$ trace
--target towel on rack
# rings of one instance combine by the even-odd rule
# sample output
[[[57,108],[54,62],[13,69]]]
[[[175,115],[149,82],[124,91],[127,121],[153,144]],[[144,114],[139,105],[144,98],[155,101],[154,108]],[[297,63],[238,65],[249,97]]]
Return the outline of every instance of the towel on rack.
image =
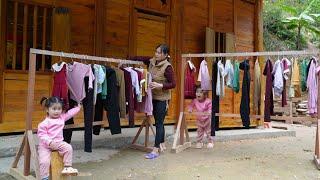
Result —
[[[225,85],[224,80],[225,73],[224,70],[224,66],[221,60],[219,60],[217,66],[218,66],[217,77],[217,78],[216,95],[220,97],[218,98],[223,98],[225,94],[224,83]]]
[[[301,95],[301,90],[300,77],[300,73],[298,63],[298,59],[293,59],[293,63],[291,64],[293,64],[292,68],[291,81],[289,93],[290,98],[291,97],[300,97]]]
[[[240,89],[239,78],[239,70],[240,72],[239,67],[239,62],[236,60],[234,64],[234,76],[232,84],[233,84],[233,88],[234,92],[238,93]]]
[[[318,66],[317,60],[314,58],[312,58],[311,61],[307,79],[308,98],[308,104],[309,114],[311,115],[315,115],[313,114],[317,113],[317,105],[318,89],[318,85],[317,76],[320,69]]]
[[[283,87],[283,75],[281,66],[281,62],[279,59],[275,62],[272,73],[274,76],[273,86],[274,88],[274,93],[275,95],[280,97],[282,95]]]
[[[205,59],[201,62],[200,66],[198,78],[198,81],[202,82],[201,83],[201,89],[204,90],[212,90],[211,87],[211,80],[206,60]]]
[[[233,87],[234,70],[233,66],[231,62],[231,60],[226,60],[225,66],[224,70],[226,78],[226,85],[231,88]]]
[[[261,98],[261,82],[260,78],[261,74],[260,65],[258,59],[256,59],[254,69],[254,108],[258,113],[261,102],[260,100]]]

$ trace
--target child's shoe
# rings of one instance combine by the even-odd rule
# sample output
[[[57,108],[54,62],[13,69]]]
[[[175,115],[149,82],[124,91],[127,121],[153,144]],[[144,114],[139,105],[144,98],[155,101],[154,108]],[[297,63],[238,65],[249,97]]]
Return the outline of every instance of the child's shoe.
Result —
[[[203,147],[203,143],[197,143],[196,146],[197,149],[201,149]]]
[[[63,174],[61,175],[70,175],[74,176],[78,174],[78,170],[74,168],[70,167],[64,167],[64,168],[61,173]]]
[[[207,144],[207,148],[210,149],[212,149],[214,146],[214,144],[210,142],[210,143]]]

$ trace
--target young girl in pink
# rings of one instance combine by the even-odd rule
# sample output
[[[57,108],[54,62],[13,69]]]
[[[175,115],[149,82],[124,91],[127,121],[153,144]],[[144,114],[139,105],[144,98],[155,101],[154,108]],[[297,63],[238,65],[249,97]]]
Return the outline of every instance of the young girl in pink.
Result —
[[[208,141],[207,148],[213,148],[214,144],[213,143],[213,138],[211,135],[211,115],[197,115],[197,122],[196,120],[197,126],[197,141],[196,148],[202,148],[203,146],[203,141],[205,134],[206,134]],[[208,97],[208,92],[203,90],[199,87],[197,87],[196,92],[196,97],[188,107],[189,112],[191,113],[194,108],[197,112],[210,113],[211,113],[212,109],[212,102]]]
[[[41,100],[41,104],[44,104],[47,114],[46,118],[38,125],[38,130],[37,134],[39,139],[39,143],[38,150],[39,155],[40,175],[42,180],[49,180],[49,173],[51,154],[52,151],[58,151],[61,156],[63,156],[64,169],[62,170],[62,174],[67,175],[74,174],[78,173],[77,169],[72,168],[72,156],[73,150],[71,145],[63,141],[63,130],[65,121],[76,115],[80,110],[81,106],[79,105],[65,113],[64,114],[62,109],[63,105],[62,100],[58,97],[52,97],[48,98],[44,98]]]

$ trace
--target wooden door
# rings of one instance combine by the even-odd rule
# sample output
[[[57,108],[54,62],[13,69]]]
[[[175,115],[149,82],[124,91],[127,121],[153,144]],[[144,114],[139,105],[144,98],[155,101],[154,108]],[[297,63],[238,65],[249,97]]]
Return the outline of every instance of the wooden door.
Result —
[[[159,16],[143,13],[136,11],[135,13],[135,17],[133,30],[135,31],[134,36],[135,37],[134,42],[134,54],[138,56],[154,56],[155,48],[160,44],[164,43],[169,44],[169,18],[166,16]],[[176,101],[176,95],[175,90],[172,90],[172,98],[170,102],[168,114],[166,118],[166,123],[174,123],[175,121],[176,114],[174,105]],[[145,116],[141,114],[136,114],[135,118],[139,120]]]

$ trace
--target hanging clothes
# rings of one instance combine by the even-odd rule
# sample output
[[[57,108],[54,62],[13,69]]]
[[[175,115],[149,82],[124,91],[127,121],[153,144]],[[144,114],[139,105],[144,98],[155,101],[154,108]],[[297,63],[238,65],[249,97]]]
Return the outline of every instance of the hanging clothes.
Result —
[[[309,70],[307,80],[308,98],[308,104],[309,114],[311,115],[315,115],[317,112],[317,106],[318,88],[318,83],[317,74],[319,73],[316,71],[320,69],[316,67],[318,66],[317,59],[313,58],[312,57]]]
[[[102,84],[101,98],[104,99],[106,99],[107,93],[107,79],[105,78],[104,82]],[[105,74],[106,73],[106,69],[105,66],[101,66],[104,73]]]
[[[309,63],[308,60],[304,59],[302,60],[301,60],[299,64],[300,66],[300,75],[301,91],[304,92],[307,90],[306,80],[307,82],[307,67]]]
[[[272,63],[270,59],[268,59],[265,65],[264,72],[263,70],[263,75],[266,76],[266,83],[265,87],[266,87],[265,91],[264,106],[265,106],[264,111],[264,121],[266,122],[270,122],[271,120],[270,116],[273,115],[274,104],[273,103],[273,92],[272,88],[273,80],[273,75],[272,70],[273,72],[273,67]]]
[[[131,73],[123,68],[119,68],[124,72],[125,83],[125,87],[126,107],[126,112],[128,113],[129,119],[128,117],[129,123],[129,127],[134,127],[134,93],[134,89],[132,85],[132,82]]]
[[[185,99],[194,99],[196,97],[195,88],[195,79],[194,75],[196,71],[196,68],[193,63],[189,60],[188,62],[187,60],[187,64],[185,72],[185,84],[184,93]]]
[[[201,89],[204,90],[211,90],[211,81],[209,71],[207,66],[207,62],[204,58],[204,60],[201,61],[203,62],[201,62],[199,71],[198,80],[199,81],[201,82]]]
[[[291,81],[289,93],[290,98],[291,97],[300,97],[301,95],[300,77],[300,73],[298,63],[298,59],[293,59],[293,64],[292,68]]]
[[[234,71],[234,68],[231,62],[231,60],[227,59],[229,60],[226,60],[225,66],[224,70],[226,78],[226,84],[229,88],[233,88]]]
[[[281,64],[281,61],[278,59],[275,63],[273,67],[273,69],[272,73],[274,77],[273,85],[274,91],[274,93],[275,95],[280,97],[282,95],[283,87],[284,86],[283,83],[283,76]]]
[[[217,65],[218,67],[217,76],[216,95],[220,97],[218,98],[223,98],[225,94],[224,85],[225,84],[224,79],[225,72],[224,71],[224,66],[221,60],[219,60]]]
[[[66,110],[69,108],[68,88],[67,83],[66,70],[67,64],[64,62],[62,62],[59,66],[59,63],[56,63],[52,65],[52,69],[54,73],[53,84],[52,96],[55,96],[61,98],[63,102],[63,109]]]
[[[254,106],[253,106],[256,112],[259,112],[260,105],[261,103],[260,98],[261,100],[261,79],[260,81],[261,75],[261,71],[259,61],[260,60],[256,59],[254,67]]]
[[[240,89],[239,76],[240,69],[239,68],[239,62],[236,60],[234,64],[234,76],[233,81],[232,85],[233,83],[233,88],[234,92],[238,93]]]
[[[283,72],[283,83],[282,100],[282,106],[283,108],[286,104],[287,106],[287,100],[286,96],[287,98],[286,87],[286,82],[289,78],[291,63],[287,58],[284,58],[281,60],[281,64]]]
[[[142,101],[141,103],[137,103],[137,105],[135,107],[136,112],[144,113],[148,116],[152,116],[153,115],[153,111],[152,96],[152,91],[150,87],[149,88],[148,86],[147,91],[145,96],[143,96]],[[152,82],[152,77],[150,73],[147,73],[146,78],[146,80],[149,82],[145,82],[148,84]]]
[[[240,107],[240,113],[243,125],[245,128],[249,128],[250,126],[250,116],[249,118],[250,112],[250,69],[249,60],[244,60],[246,61],[241,62],[239,68],[244,71],[242,85],[242,93]]]
[[[94,72],[93,70],[95,78],[94,83],[94,97],[93,101],[95,105],[96,103],[97,94],[102,92],[102,85],[105,80],[105,78],[106,76],[104,71],[103,70],[102,66],[97,64],[96,64],[92,65],[92,66],[94,70]]]
[[[125,90],[125,83],[124,72],[121,70],[117,68],[114,68],[114,69],[116,73],[117,82],[117,86],[119,94],[119,102],[120,114],[120,118],[125,118],[126,116],[126,107]]]
[[[119,97],[117,85],[117,79],[115,70],[109,67],[106,67],[106,77],[108,85],[107,93],[107,97],[105,102],[104,105],[105,110],[108,112],[107,115],[110,130],[112,135],[116,134],[120,134],[121,132],[120,118],[119,111]]]
[[[134,71],[132,67],[128,67],[124,69],[129,72],[130,72],[131,76],[131,78],[132,86],[134,87],[134,91],[138,102],[141,102],[142,100],[142,95],[141,95],[139,82],[138,73],[135,71]]]
[[[71,96],[70,94],[71,99],[72,99],[79,103],[86,97],[85,90],[84,91],[85,87],[84,80],[83,82],[84,77],[88,77],[88,87],[89,89],[93,89],[93,82],[95,79],[95,78],[90,65],[83,64],[81,63],[75,62],[72,64],[68,64],[67,73],[67,82],[70,92],[71,90]]]
[[[82,102],[83,106],[85,131],[84,134],[85,143],[84,150],[86,152],[92,152],[92,135],[93,109],[93,98],[94,94],[93,89],[93,85],[95,78],[91,69],[91,65],[82,64],[82,63],[75,62],[72,64],[68,64],[67,73],[67,82],[70,92],[70,98],[78,103]],[[66,137],[67,141],[71,141],[72,131],[71,129],[67,134],[71,137]],[[70,122],[67,121],[66,124]],[[73,120],[70,121],[73,122]]]
[[[213,78],[212,87],[212,108],[211,125],[211,136],[215,136],[215,131],[218,131],[219,129],[219,116],[215,116],[216,113],[219,113],[219,96],[217,96],[215,91],[216,91],[217,78],[218,66],[216,61],[212,63],[212,80]]]

